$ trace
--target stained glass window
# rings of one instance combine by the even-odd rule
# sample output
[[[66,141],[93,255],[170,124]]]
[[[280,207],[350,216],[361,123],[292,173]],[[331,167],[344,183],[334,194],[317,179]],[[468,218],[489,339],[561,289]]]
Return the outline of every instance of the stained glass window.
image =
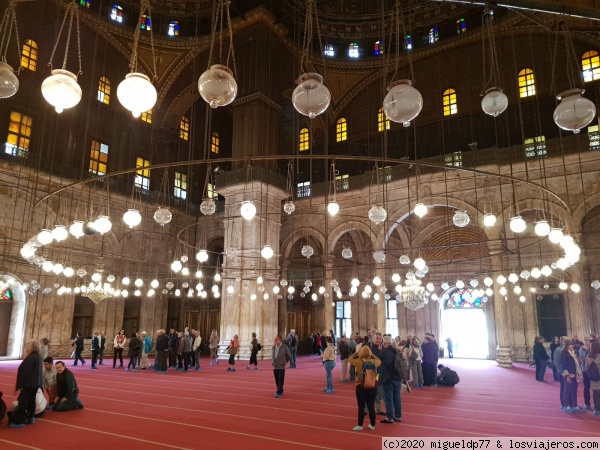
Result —
[[[524,149],[526,158],[542,158],[547,156],[547,148],[545,139],[544,135],[533,138],[529,138],[524,140]]]
[[[150,170],[145,167],[150,167],[150,161],[140,157],[137,157],[136,162],[136,166],[139,170],[136,171],[134,182],[135,187],[144,191],[148,191],[150,188]]]
[[[600,129],[599,125],[593,125],[588,127],[588,131],[589,143],[590,150],[600,150]]]
[[[335,50],[333,44],[329,43],[325,45],[324,51],[324,55],[330,57],[334,57],[335,55]]]
[[[168,35],[172,37],[177,36],[179,36],[179,28],[180,26],[178,21],[173,21],[175,20],[169,22]]]
[[[454,89],[451,88],[444,91],[443,96],[443,113],[445,117],[450,115],[457,114],[457,95]]]
[[[374,47],[374,54],[378,56],[379,55],[383,55],[384,53],[384,45],[383,40],[379,40],[375,42]]]
[[[148,15],[143,15],[141,19],[141,21],[140,28],[143,30],[151,31],[152,25],[151,21],[151,17]]]
[[[89,172],[95,175],[103,175],[106,173],[107,169],[108,156],[109,148],[106,144],[93,140],[91,146],[89,166]]]
[[[378,118],[378,131],[381,132],[385,130],[389,130],[390,128],[390,121],[385,114],[383,107],[380,107],[378,111],[377,120]]]
[[[207,186],[207,197],[211,199],[215,199],[218,197],[218,193],[214,184],[210,183],[208,183]]]
[[[21,59],[21,67],[35,72],[37,68],[38,51],[38,47],[36,42],[28,39],[24,41],[22,48]]]
[[[30,143],[32,124],[32,118],[13,110],[10,115],[10,119],[5,149],[5,153],[13,156],[26,157],[29,149]]]
[[[211,138],[211,152],[217,154],[219,154],[220,148],[220,140],[219,135],[217,132],[213,132]]]
[[[90,8],[91,0],[79,0],[80,5],[85,7]]]
[[[450,296],[446,303],[446,309],[472,309],[483,308],[483,299],[473,295],[473,292],[469,289],[461,289],[453,292]]]
[[[411,35],[407,35],[405,39],[405,49],[408,50],[412,50],[412,39]]]
[[[445,163],[448,166],[462,167],[462,153],[463,152],[459,151],[457,152],[449,153],[444,155]]]
[[[99,80],[98,91],[98,101],[107,105],[110,103],[111,85],[110,81],[106,77],[102,76]]]
[[[123,11],[122,7],[116,4],[115,3],[112,7],[110,16],[111,20],[121,23],[123,22]]]
[[[345,174],[343,175],[339,175],[335,177],[335,181],[337,190],[348,190],[350,187],[349,178],[349,174]]]
[[[359,56],[359,47],[357,43],[351,43],[349,46],[348,55],[349,57],[354,58],[358,58]]]
[[[185,116],[183,116],[180,122],[180,138],[187,141],[189,138],[189,130],[190,126],[189,119]]]
[[[299,133],[299,150],[300,152],[309,150],[309,132],[308,128],[302,128]]]
[[[523,98],[535,95],[536,93],[534,74],[532,70],[527,67],[519,72],[518,79],[520,97]]]
[[[428,40],[429,44],[432,44],[438,41],[439,39],[439,35],[438,28],[436,27],[430,28]]]
[[[174,196],[183,199],[187,199],[187,175],[179,172],[175,172],[174,192]],[[208,197],[211,198],[213,197]]]
[[[582,62],[583,76],[585,82],[588,82],[600,79],[600,57],[598,52],[592,50],[587,52],[583,54],[582,58]]]
[[[0,301],[12,301],[12,293],[9,288],[4,288],[1,292],[0,297]]]
[[[461,18],[457,20],[456,23],[457,34],[459,34],[459,35],[467,31],[467,27],[466,22],[464,18]]]
[[[142,113],[141,116],[142,121],[147,122],[145,123],[151,124],[152,122],[152,109]]]

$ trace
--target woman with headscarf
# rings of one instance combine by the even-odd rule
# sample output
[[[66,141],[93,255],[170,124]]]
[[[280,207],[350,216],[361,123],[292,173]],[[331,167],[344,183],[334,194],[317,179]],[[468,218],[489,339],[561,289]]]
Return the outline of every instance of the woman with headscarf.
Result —
[[[229,355],[229,363],[228,361],[229,366],[227,370],[227,371],[232,372],[236,372],[235,365],[235,357],[237,354],[239,349],[239,345],[238,336],[236,333],[227,348],[227,352]]]
[[[574,350],[573,341],[569,340],[565,340],[561,354],[561,359],[562,375],[565,379],[564,396],[563,394],[565,406],[563,411],[567,413],[580,412],[586,412],[577,405],[577,391],[579,382],[582,378],[582,370],[575,355]]]
[[[213,365],[213,361],[217,361],[216,362],[217,365],[219,361],[217,358],[219,339],[216,329],[213,329],[211,333],[209,341],[210,357],[210,361],[209,365]]]
[[[362,431],[363,428],[365,404],[368,410],[370,422],[369,429],[374,430],[376,418],[375,405],[375,401],[377,394],[377,387],[368,389],[363,387],[362,383],[363,377],[363,364],[368,363],[372,363],[375,367],[379,367],[381,363],[380,359],[372,353],[368,346],[364,345],[357,352],[350,356],[349,362],[355,369],[356,374],[355,385],[355,391],[357,402],[358,410],[357,414],[358,422],[357,426],[352,429],[355,431]]]

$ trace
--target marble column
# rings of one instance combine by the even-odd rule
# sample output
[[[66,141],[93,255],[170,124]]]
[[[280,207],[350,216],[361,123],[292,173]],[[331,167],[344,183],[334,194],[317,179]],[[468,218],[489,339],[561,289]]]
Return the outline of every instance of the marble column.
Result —
[[[493,288],[494,292],[493,300],[496,329],[497,346],[496,347],[496,361],[500,367],[512,367],[511,346],[511,330],[509,326],[509,311],[507,302],[504,297],[500,294],[499,290],[501,286],[496,282],[496,277],[501,273],[502,265],[501,255],[496,255],[491,258],[493,273],[491,276],[494,280]],[[501,249],[490,249],[491,254],[498,253]]]
[[[384,334],[387,332],[386,327],[386,303],[385,292],[382,292],[381,289],[386,283],[386,276],[384,268],[382,264],[377,264],[375,272],[377,276],[381,279],[381,286],[373,286],[373,296],[376,292],[380,297],[375,307],[376,321],[376,327],[378,331]],[[392,337],[395,337],[399,331],[394,332],[396,333],[392,333]]]
[[[331,254],[327,256],[324,256],[325,279],[324,284],[325,289],[323,309],[322,311],[323,317],[322,323],[323,333],[329,336],[329,330],[333,329],[335,333],[335,320],[333,302],[334,304],[337,298],[332,286],[331,287],[331,282],[333,279],[333,262],[334,258]]]
[[[273,288],[279,282],[279,239],[281,223],[281,201],[288,196],[283,190],[259,181],[247,182],[249,183],[225,186],[219,189],[219,193],[225,197],[224,247],[227,251],[222,270],[223,284],[221,306],[220,336],[224,345],[237,333],[240,344],[238,359],[250,359],[249,347],[252,332],[256,332],[264,349],[261,355],[265,358],[270,357],[271,348],[276,334],[280,331],[278,321],[278,298],[273,292]],[[258,210],[256,216],[249,221],[240,216],[241,203],[245,201],[252,201]],[[265,244],[270,245],[275,255],[267,261],[259,254]],[[281,294],[284,299],[286,294],[282,287]],[[260,275],[263,280],[262,284],[257,281]]]
[[[570,336],[574,334],[578,335],[579,339],[583,341],[583,337],[588,335],[592,330],[591,325],[592,321],[585,304],[585,294],[586,290],[584,284],[586,284],[582,264],[578,262],[568,270],[572,278],[572,283],[577,283],[581,288],[580,292],[576,293],[569,289],[566,296],[566,306],[568,309],[568,335]]]

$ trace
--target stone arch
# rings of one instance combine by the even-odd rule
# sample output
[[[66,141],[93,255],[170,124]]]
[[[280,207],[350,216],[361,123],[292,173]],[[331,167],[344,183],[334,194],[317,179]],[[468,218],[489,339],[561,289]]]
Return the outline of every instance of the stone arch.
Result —
[[[579,233],[582,231],[583,220],[587,214],[600,204],[600,191],[592,194],[588,195],[578,204],[573,208],[571,215],[571,219],[574,232]]]
[[[375,235],[371,229],[364,223],[359,221],[355,221],[351,220],[343,223],[339,225],[330,232],[328,239],[330,243],[329,254],[333,254],[336,245],[339,239],[347,232],[354,230],[358,230],[362,232],[374,241]]]
[[[8,339],[6,355],[7,358],[21,358],[25,334],[25,327],[27,308],[27,295],[21,279],[10,273],[4,272],[0,274],[0,281],[8,284],[13,296],[13,304],[11,314],[10,327],[8,333]]]
[[[319,250],[322,252],[326,249],[325,242],[325,236],[319,231],[313,228],[308,227],[304,227],[294,231],[294,232],[284,239],[284,240],[281,244],[281,256],[284,260],[288,260],[290,257],[292,248],[297,241],[300,240],[306,236],[312,237],[316,241],[319,243],[320,249],[315,249],[315,253]]]
[[[516,207],[519,212],[531,210],[536,211],[544,211],[551,216],[556,216],[560,214],[562,221],[568,226],[575,227],[571,224],[575,223],[571,218],[570,210],[565,210],[562,206],[554,202],[550,203],[551,207],[549,212],[546,203],[539,198],[533,198],[523,198],[518,201]],[[498,216],[506,225],[506,233],[514,234],[508,226],[511,217],[513,217],[515,209],[514,205],[511,203],[502,210]]]

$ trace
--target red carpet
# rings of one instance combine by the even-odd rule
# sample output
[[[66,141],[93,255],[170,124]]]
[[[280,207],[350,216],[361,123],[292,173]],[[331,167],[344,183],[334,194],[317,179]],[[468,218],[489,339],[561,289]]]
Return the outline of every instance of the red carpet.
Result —
[[[225,363],[209,367],[208,360],[202,360],[202,371],[158,373],[143,371],[131,373],[104,365],[94,372],[87,366],[73,368],[86,409],[64,413],[49,412],[34,425],[21,429],[9,429],[0,425],[0,449],[30,448],[103,449],[112,445],[134,449],[173,448],[184,449],[283,449],[381,449],[381,436],[423,437],[428,436],[526,436],[535,437],[574,436],[600,439],[600,419],[590,413],[568,415],[559,410],[558,383],[552,381],[552,373],[546,373],[547,384],[536,382],[533,369],[523,364],[511,369],[500,369],[493,361],[445,360],[461,376],[461,383],[454,388],[430,387],[416,389],[403,397],[403,423],[390,425],[377,423],[375,431],[354,432],[357,409],[353,385],[339,382],[341,364],[334,369],[335,395],[328,395],[320,391],[325,384],[325,374],[319,357],[300,357],[297,368],[286,370],[285,393],[281,399],[274,398],[275,386],[269,361],[259,362],[260,371],[248,371],[238,362],[236,373],[227,373]],[[14,388],[17,362],[0,362],[0,389],[8,406],[15,397]]]

